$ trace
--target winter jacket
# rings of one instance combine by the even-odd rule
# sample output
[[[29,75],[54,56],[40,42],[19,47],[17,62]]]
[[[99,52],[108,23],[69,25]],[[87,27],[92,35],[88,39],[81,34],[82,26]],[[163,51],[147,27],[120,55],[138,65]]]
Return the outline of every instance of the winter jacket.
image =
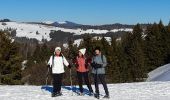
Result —
[[[90,63],[91,62],[84,57],[77,57],[75,62],[76,66],[78,72],[85,72],[89,71],[88,66]]]
[[[50,57],[49,61],[48,61],[48,65],[50,65],[50,67],[52,67],[52,72],[53,74],[60,74],[66,72],[64,71],[64,65],[67,66],[69,65],[68,61],[65,58],[64,56],[54,56],[54,59],[53,59],[53,56]],[[53,60],[54,60],[54,61]]]
[[[94,67],[96,66],[92,66],[92,73],[95,74],[105,74],[105,68],[107,65],[107,61],[105,56],[100,54],[101,55],[97,55],[92,58],[92,64],[95,63],[97,65],[101,65],[101,67],[97,68]]]

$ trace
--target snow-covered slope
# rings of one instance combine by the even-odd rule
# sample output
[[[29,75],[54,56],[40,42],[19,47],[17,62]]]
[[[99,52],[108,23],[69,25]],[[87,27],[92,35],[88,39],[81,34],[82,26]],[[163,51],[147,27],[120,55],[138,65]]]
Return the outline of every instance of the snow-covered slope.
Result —
[[[72,44],[79,46],[80,44],[83,40],[84,39],[78,39],[73,41],[75,42]],[[108,41],[108,42],[111,46],[111,37],[105,37],[106,41]],[[97,39],[101,40],[103,38],[101,37],[93,37],[93,39]],[[69,44],[65,43],[62,45],[66,48],[69,46],[67,45]],[[120,39],[119,37],[118,39]]]
[[[152,71],[148,74],[148,78],[147,81],[170,81],[170,64],[166,64],[166,65],[158,67],[158,68]]]
[[[4,26],[4,22],[0,22],[0,29],[4,30],[5,29],[9,28],[16,29],[17,34],[15,35],[18,37],[23,37],[32,38],[36,39],[40,41],[43,39],[47,39],[48,41],[52,39],[50,37],[49,35],[51,31],[51,30],[55,30],[56,31],[60,30],[64,32],[76,33],[75,34],[75,35],[79,35],[83,34],[88,33],[104,34],[108,32],[112,32],[125,31],[132,31],[132,29],[128,28],[122,29],[124,28],[120,29],[107,30],[91,29],[83,30],[79,28],[77,29],[70,29],[57,27],[45,25],[39,24],[33,24],[14,22],[5,22],[5,24]],[[36,34],[37,31],[40,34]],[[49,22],[48,22],[46,23],[51,23]]]
[[[41,22],[45,24],[51,24],[55,22],[51,21],[44,21],[46,22]]]
[[[170,100],[170,82],[144,82],[142,83],[134,83],[116,84],[109,84],[108,86],[110,94],[110,100]],[[59,97],[52,98],[51,95],[51,93],[47,91],[43,91],[41,90],[41,86],[0,86],[0,100],[98,100],[94,98],[94,97],[86,95],[84,96],[78,96],[74,93],[73,92],[73,96],[71,91],[63,88],[62,89],[63,96]],[[103,88],[100,84],[100,88],[101,94],[105,95],[104,94]],[[94,85],[93,88],[94,90]]]

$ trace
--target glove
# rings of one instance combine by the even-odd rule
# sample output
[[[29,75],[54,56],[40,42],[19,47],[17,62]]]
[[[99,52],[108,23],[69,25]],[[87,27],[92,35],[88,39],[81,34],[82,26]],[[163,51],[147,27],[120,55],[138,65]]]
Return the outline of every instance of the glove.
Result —
[[[96,64],[95,67],[96,69],[101,68],[102,68],[102,64]]]
[[[92,63],[91,66],[95,69],[102,68],[102,64]]]
[[[69,66],[67,67],[71,69],[71,65],[67,65]]]
[[[96,63],[92,62],[94,63],[91,63],[91,65],[94,69]]]
[[[50,65],[47,65],[47,68],[50,68]]]

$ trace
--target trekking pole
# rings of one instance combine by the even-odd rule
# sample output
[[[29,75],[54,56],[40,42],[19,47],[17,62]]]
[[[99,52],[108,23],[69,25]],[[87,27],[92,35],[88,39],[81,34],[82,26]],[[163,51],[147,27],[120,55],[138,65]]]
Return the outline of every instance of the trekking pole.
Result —
[[[45,84],[47,87],[48,83],[49,73],[49,67],[47,71]]]
[[[42,90],[44,89],[45,91],[48,84],[49,74],[49,67],[46,74],[45,83],[45,85],[41,87],[41,91],[42,91],[44,95],[45,93],[46,92]]]
[[[73,90],[72,77],[72,72],[70,68],[70,81],[72,93],[72,97],[73,95]]]

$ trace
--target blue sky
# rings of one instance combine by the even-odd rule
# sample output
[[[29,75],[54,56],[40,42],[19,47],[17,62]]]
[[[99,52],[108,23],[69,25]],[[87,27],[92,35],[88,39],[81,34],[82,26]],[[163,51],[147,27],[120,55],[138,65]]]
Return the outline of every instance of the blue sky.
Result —
[[[47,20],[54,21],[64,21],[66,20],[71,21],[82,24],[93,24],[91,25],[98,24],[109,24],[114,23],[131,24],[142,23],[157,22],[161,19],[165,24],[169,23],[170,19],[170,0],[0,0],[0,19],[7,18],[17,21],[49,21]]]

